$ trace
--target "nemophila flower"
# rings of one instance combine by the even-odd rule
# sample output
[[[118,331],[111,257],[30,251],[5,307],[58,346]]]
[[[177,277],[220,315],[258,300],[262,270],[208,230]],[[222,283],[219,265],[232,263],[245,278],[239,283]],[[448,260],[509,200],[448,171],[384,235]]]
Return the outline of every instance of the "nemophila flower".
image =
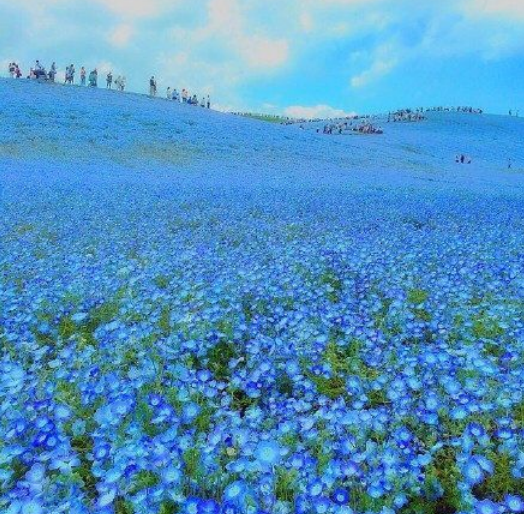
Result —
[[[185,501],[183,505],[182,504],[181,512],[185,514],[198,514],[201,510],[201,506],[202,502],[199,498],[190,497],[185,500]]]
[[[314,497],[318,497],[322,494],[324,487],[322,481],[318,479],[314,479],[308,486],[307,490],[310,496],[314,498]]]
[[[40,487],[44,481],[46,476],[46,467],[42,464],[36,462],[25,475],[26,481],[33,487]]]
[[[339,505],[343,505],[348,503],[350,498],[349,493],[346,489],[341,488],[337,488],[332,494],[332,501]]]
[[[320,498],[315,498],[312,502],[313,507],[316,513],[320,514],[324,514],[329,511],[331,504],[330,500],[328,498],[324,497],[318,497]]]
[[[280,445],[276,442],[272,441],[262,441],[258,443],[254,455],[260,465],[264,467],[271,467],[276,465],[280,462],[281,458],[281,449]]]
[[[211,499],[210,500],[206,500],[201,502],[199,509],[199,513],[204,514],[219,514],[220,512],[220,505],[215,501]]]
[[[176,484],[181,482],[183,476],[181,470],[172,466],[170,466],[162,471],[161,476],[162,482],[167,485]]]
[[[524,512],[524,499],[522,496],[511,494],[507,494],[504,498],[504,504],[507,510],[517,513]]]
[[[97,502],[97,507],[100,508],[104,508],[112,504],[116,496],[116,489],[114,488],[109,488],[102,492],[100,492]]]
[[[474,485],[478,484],[483,481],[485,477],[485,473],[482,467],[478,461],[473,456],[467,460],[462,469],[463,476],[465,481],[470,485]]]
[[[41,502],[35,500],[31,500],[27,501],[22,501],[20,507],[20,514],[42,514],[45,512]]]
[[[189,423],[193,421],[199,414],[201,410],[200,406],[195,403],[188,403],[183,406],[182,413],[182,419],[185,423]]]
[[[384,495],[385,491],[384,486],[380,483],[373,483],[367,488],[367,492],[370,497],[376,499],[380,498]]]
[[[72,315],[71,318],[75,323],[81,323],[87,319],[88,318],[88,314],[84,312],[79,312]]]
[[[500,514],[501,510],[500,506],[496,503],[490,500],[484,500],[478,501],[475,505],[475,514]]]
[[[242,502],[246,494],[247,490],[246,484],[241,481],[236,481],[227,486],[224,492],[224,501],[227,503],[238,503]]]

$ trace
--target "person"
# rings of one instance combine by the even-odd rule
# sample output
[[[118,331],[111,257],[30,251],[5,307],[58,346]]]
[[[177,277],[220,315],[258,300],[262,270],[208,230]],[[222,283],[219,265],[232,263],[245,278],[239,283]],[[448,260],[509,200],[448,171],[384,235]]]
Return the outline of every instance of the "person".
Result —
[[[156,80],[154,76],[152,76],[149,83],[150,85],[150,97],[155,97],[156,95],[157,89],[157,85]]]
[[[82,66],[80,72],[81,87],[86,85],[86,71],[84,66]]]
[[[16,69],[15,74],[17,79],[21,78],[22,77],[22,73],[18,64],[16,64]]]
[[[172,100],[179,102],[180,100],[179,93],[177,89],[175,88],[172,94]]]
[[[14,63],[9,63],[9,68],[8,66],[10,76],[13,78],[15,78],[16,74],[16,63],[12,62]]]
[[[169,100],[172,100],[172,92],[171,87],[168,87],[167,90],[166,94],[166,98]]]
[[[92,87],[97,87],[97,83],[98,73],[96,67],[94,70],[90,72],[89,77],[89,86]]]
[[[107,85],[107,89],[112,89],[113,77],[112,73],[110,70],[108,74],[107,73],[106,81]]]
[[[188,101],[188,93],[186,89],[182,89],[182,101],[183,103],[187,103]]]
[[[123,92],[125,90],[126,84],[126,78],[127,77],[123,76],[121,78],[121,91]]]
[[[56,63],[54,62],[53,62],[50,69],[49,74],[49,79],[52,81],[50,82],[55,82],[55,79],[57,71]]]
[[[511,158],[508,158],[508,169],[511,169],[512,167],[512,162]]]
[[[46,78],[46,73],[44,68],[38,59],[37,61],[36,59],[35,67],[33,70],[34,77],[38,80],[41,76],[42,77]]]
[[[71,64],[70,67],[70,84],[74,84],[74,80],[75,72],[76,72],[75,68],[73,64]]]
[[[207,95],[207,109],[210,109],[211,102],[210,101],[210,95]]]
[[[198,99],[196,94],[194,94],[192,100],[192,104],[197,106],[198,104]]]
[[[200,104],[201,107],[204,108],[206,107],[206,101],[204,97],[202,97]]]

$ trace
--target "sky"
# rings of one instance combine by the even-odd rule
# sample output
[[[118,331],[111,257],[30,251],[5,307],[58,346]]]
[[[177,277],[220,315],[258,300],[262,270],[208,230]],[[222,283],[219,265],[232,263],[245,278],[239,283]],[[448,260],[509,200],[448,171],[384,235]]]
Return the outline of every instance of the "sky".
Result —
[[[160,94],[168,87],[186,88],[199,96],[210,95],[214,107],[224,110],[275,113],[298,117],[326,117],[352,113],[375,113],[406,107],[445,105],[464,105],[483,108],[488,112],[507,113],[509,109],[520,109],[524,116],[524,0],[66,0],[0,0],[0,55],[1,75],[7,75],[8,62],[17,61],[25,74],[37,58],[48,66],[55,60],[62,73],[69,62],[104,73],[125,74],[131,91],[147,93],[150,75],[157,77]]]

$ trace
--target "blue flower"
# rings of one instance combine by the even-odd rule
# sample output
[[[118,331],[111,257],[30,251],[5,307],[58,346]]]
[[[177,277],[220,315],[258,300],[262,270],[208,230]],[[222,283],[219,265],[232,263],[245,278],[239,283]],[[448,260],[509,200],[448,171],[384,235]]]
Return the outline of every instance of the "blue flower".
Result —
[[[347,490],[342,488],[337,488],[332,494],[332,499],[336,504],[341,505],[347,504],[349,501],[349,494]]]
[[[490,500],[484,500],[478,501],[475,505],[475,514],[499,514],[501,511],[500,506],[496,503],[495,503]]]
[[[485,476],[484,472],[482,468],[474,457],[468,459],[462,469],[463,475],[466,482],[471,485],[475,485],[478,484],[484,480]]]
[[[22,502],[21,507],[20,513],[23,514],[42,514],[45,512],[41,503],[35,500],[30,500],[26,502]]]
[[[201,505],[201,500],[197,498],[192,497],[188,497],[182,506],[182,511],[180,511],[184,514],[198,514],[200,513]]]
[[[185,423],[189,423],[195,420],[201,411],[201,408],[195,403],[188,403],[183,406],[182,415],[182,419]]]
[[[509,494],[504,497],[504,503],[507,509],[511,512],[519,513],[524,512],[524,497],[515,495]]]
[[[237,503],[242,502],[247,490],[246,484],[241,481],[236,481],[227,486],[224,492],[224,501],[230,503]]]
[[[259,464],[260,464],[264,467],[271,467],[276,465],[280,462],[281,458],[281,448],[279,444],[275,442],[269,441],[262,441],[258,443],[258,444],[254,453],[255,456]]]

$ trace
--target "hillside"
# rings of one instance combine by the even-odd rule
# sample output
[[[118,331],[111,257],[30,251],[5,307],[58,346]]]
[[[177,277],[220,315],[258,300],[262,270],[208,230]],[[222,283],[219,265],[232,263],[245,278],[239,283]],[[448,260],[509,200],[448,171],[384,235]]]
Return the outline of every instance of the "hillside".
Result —
[[[506,167],[508,157],[513,157],[517,171],[524,169],[519,147],[524,135],[524,119],[495,116],[446,113],[430,113],[428,122],[412,124],[383,124],[387,133],[382,137],[325,137],[299,128],[265,124],[255,120],[190,107],[161,99],[150,100],[147,96],[84,88],[55,86],[24,81],[16,82],[1,79],[0,92],[3,100],[0,112],[4,125],[0,141],[0,157],[35,161],[36,159],[78,161],[89,163],[103,161],[106,167],[143,165],[179,168],[197,167],[211,161],[217,166],[232,169],[263,171],[292,170],[300,158],[302,176],[312,171],[320,174],[357,171],[364,176],[380,170],[392,170],[409,175],[416,169],[443,177],[448,175],[469,177],[487,171],[490,176]],[[453,165],[456,153],[466,153],[474,158],[473,174]]]
[[[387,125],[384,136],[328,136],[131,94],[0,80],[0,511],[12,514],[105,514],[246,513],[415,514],[521,512],[524,507],[524,384],[524,166],[523,160],[524,120],[485,115],[431,114],[425,123]],[[455,153],[471,155],[472,165],[456,165]]]

